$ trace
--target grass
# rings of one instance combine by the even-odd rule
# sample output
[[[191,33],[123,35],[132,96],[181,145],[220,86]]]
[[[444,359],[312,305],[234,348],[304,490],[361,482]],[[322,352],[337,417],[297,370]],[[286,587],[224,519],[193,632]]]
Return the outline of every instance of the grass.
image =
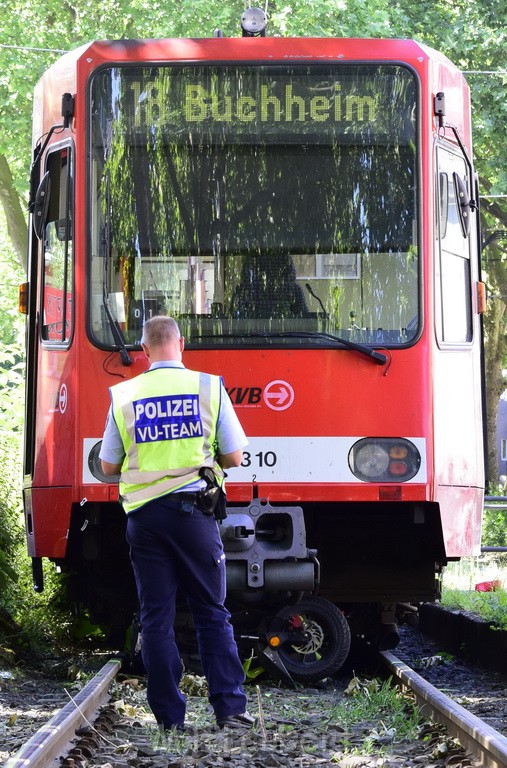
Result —
[[[392,680],[382,681],[378,679],[362,680],[354,676],[345,691],[345,697],[335,709],[330,712],[330,720],[339,724],[346,731],[355,723],[373,723],[371,728],[365,738],[360,750],[373,751],[376,747],[378,755],[383,752],[382,745],[392,744],[404,740],[412,740],[416,738],[421,722],[420,711],[415,707],[413,697],[392,684]]]
[[[423,719],[415,705],[413,697],[387,681],[360,679],[354,675],[343,694],[332,688],[322,690],[284,689],[272,685],[248,686],[249,710],[257,721],[253,731],[234,733],[210,729],[210,715],[204,678],[186,674],[181,684],[190,702],[190,712],[186,714],[190,727],[183,733],[170,732],[161,733],[146,721],[146,701],[144,692],[140,688],[126,690],[124,686],[117,685],[116,696],[122,696],[115,706],[121,712],[143,724],[152,748],[180,757],[203,751],[208,756],[222,757],[227,752],[231,758],[238,755],[252,759],[260,749],[291,756],[312,755],[318,758],[326,758],[329,764],[340,762],[344,756],[372,754],[378,757],[392,752],[400,742],[418,740]]]
[[[444,573],[443,582],[442,605],[449,608],[468,611],[475,614],[498,629],[507,630],[507,592],[505,588],[507,584],[507,553],[486,553],[476,558],[463,558],[461,561],[449,564]],[[485,582],[498,582],[501,586],[492,591],[477,591],[476,586]]]

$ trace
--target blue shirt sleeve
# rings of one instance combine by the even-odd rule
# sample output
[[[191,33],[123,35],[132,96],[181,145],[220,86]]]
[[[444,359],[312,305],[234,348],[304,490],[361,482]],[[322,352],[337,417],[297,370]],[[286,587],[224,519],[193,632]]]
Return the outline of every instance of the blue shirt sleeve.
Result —
[[[112,412],[112,407],[110,407],[107,415],[105,428],[101,448],[99,454],[100,459],[113,464],[118,464],[122,463],[125,453],[122,440]]]
[[[220,393],[220,407],[217,425],[217,430],[216,434],[218,451],[222,455],[228,454],[245,447],[248,445],[248,441],[234,409],[222,381]]]

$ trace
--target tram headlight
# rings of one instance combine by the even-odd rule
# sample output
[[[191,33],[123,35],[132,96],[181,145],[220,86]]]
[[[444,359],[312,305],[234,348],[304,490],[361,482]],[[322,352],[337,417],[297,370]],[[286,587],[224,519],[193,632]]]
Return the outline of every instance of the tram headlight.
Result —
[[[363,438],[354,444],[349,453],[349,465],[352,472],[357,478],[366,482],[406,482],[416,475],[421,463],[421,456],[415,445],[410,441],[404,438]]]
[[[389,465],[389,458],[388,453],[382,445],[375,443],[365,442],[359,449],[355,451],[354,458],[354,465],[357,473],[366,478],[375,478],[383,476]]]
[[[88,467],[92,475],[98,480],[103,483],[113,483],[118,482],[119,475],[105,475],[102,470],[101,463],[99,457],[102,441],[102,440],[94,444],[88,456]]]

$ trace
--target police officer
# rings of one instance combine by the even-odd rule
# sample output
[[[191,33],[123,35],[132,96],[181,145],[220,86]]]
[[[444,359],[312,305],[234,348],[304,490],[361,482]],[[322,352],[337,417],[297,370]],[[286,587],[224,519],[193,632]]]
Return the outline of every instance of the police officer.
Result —
[[[206,485],[199,473],[202,467],[211,468],[221,485],[224,475],[223,470],[240,464],[246,439],[220,377],[185,369],[182,362],[184,342],[174,318],[157,315],[146,322],[143,330],[142,347],[151,364],[145,373],[110,388],[111,403],[100,453],[102,468],[106,475],[120,474],[120,498],[127,514],[127,535],[141,609],[142,654],[148,677],[147,698],[158,724],[165,729],[183,729],[187,702],[178,687],[183,669],[174,634],[177,590],[185,596],[195,625],[201,662],[208,682],[209,698],[219,726],[251,727],[254,721],[246,710],[246,697],[242,687],[244,674],[225,605],[225,558],[216,520],[203,502]]]

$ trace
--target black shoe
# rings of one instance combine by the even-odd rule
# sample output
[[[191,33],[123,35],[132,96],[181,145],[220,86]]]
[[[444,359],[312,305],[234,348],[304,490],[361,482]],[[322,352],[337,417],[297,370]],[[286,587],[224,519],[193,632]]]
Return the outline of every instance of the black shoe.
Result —
[[[244,713],[233,715],[217,718],[217,725],[221,728],[227,727],[238,728],[252,728],[256,720],[246,711]]]

